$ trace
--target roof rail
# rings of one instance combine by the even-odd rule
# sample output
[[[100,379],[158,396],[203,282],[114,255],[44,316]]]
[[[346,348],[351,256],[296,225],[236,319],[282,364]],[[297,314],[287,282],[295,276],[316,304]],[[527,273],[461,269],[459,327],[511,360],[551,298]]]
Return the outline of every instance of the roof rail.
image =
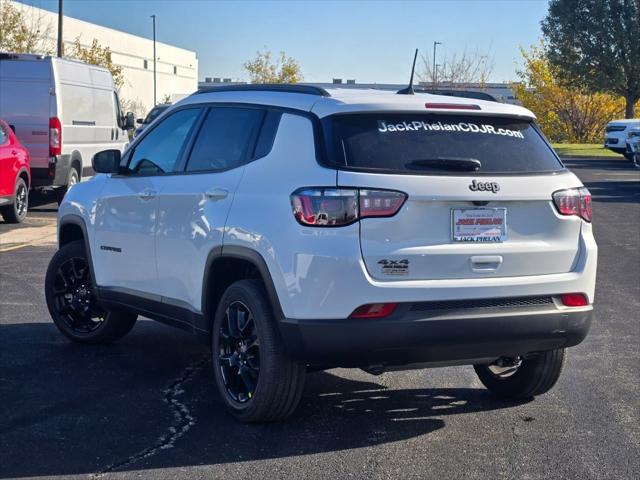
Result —
[[[195,94],[206,93],[242,91],[261,91],[274,92],[297,93],[329,97],[330,95],[326,90],[320,87],[309,85],[285,84],[242,84],[238,85],[229,85],[205,87],[198,90]]]

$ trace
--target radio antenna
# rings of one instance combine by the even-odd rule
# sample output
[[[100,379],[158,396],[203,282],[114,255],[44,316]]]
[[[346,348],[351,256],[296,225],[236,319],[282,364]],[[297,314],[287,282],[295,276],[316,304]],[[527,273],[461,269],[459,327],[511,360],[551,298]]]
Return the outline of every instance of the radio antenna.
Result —
[[[408,95],[414,95],[413,82],[416,62],[418,53],[418,49],[416,48],[413,61],[410,79],[408,87],[407,87],[398,91],[397,90],[397,94]]]

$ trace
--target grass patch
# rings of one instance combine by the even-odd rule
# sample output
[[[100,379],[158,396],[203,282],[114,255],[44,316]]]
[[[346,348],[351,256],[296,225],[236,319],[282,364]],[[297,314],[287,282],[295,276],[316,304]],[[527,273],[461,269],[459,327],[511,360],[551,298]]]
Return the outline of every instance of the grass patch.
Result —
[[[552,146],[559,156],[578,157],[606,157],[619,158],[623,156],[605,148],[600,144],[552,144]]]

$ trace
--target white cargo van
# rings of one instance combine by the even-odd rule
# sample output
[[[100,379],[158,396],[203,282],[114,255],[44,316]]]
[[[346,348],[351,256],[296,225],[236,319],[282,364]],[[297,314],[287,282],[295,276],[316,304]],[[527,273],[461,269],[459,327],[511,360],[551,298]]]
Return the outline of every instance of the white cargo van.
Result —
[[[111,74],[107,69],[68,59],[27,54],[0,53],[0,115],[14,130],[20,140],[30,152],[32,179],[33,188],[50,189],[56,186],[56,193],[60,202],[68,187],[93,174],[91,159],[95,152],[107,149],[123,150],[129,141],[126,129],[133,127],[133,115],[122,116],[118,97]]]

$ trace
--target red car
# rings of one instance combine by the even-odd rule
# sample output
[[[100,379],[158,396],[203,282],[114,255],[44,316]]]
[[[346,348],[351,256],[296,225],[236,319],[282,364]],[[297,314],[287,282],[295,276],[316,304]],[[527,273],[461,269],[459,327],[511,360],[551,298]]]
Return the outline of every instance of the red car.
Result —
[[[28,194],[31,177],[29,163],[29,154],[27,150],[19,141],[10,127],[4,121],[0,119],[0,213],[7,223],[18,223],[23,221],[27,215],[28,203]]]

